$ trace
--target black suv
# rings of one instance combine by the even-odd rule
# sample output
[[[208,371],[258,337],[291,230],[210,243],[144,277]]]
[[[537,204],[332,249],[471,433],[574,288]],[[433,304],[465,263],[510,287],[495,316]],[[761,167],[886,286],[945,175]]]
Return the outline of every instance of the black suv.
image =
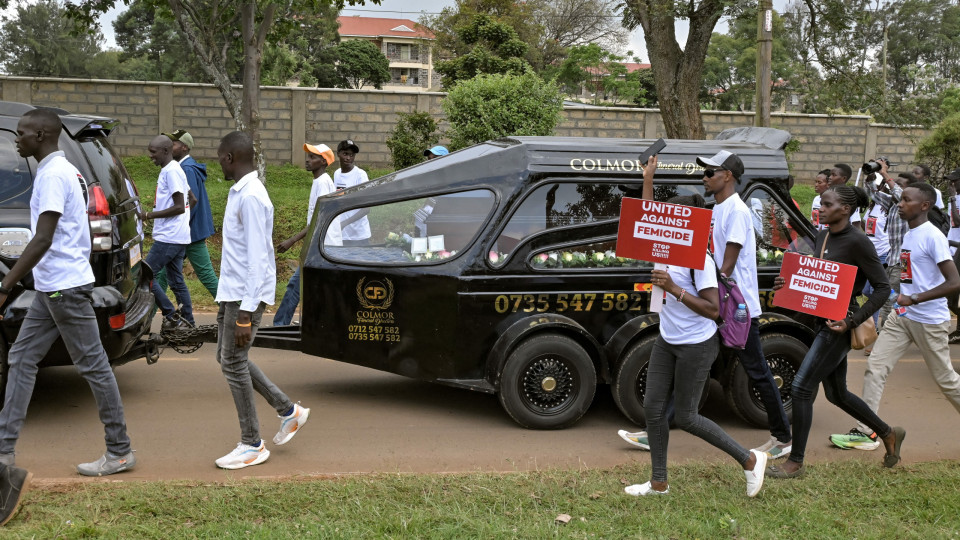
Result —
[[[254,345],[290,349],[425,380],[498,395],[503,407],[520,425],[533,428],[561,428],[575,423],[591,405],[598,383],[608,383],[621,410],[632,422],[644,423],[643,403],[647,363],[659,325],[658,314],[649,312],[651,264],[615,256],[621,198],[640,197],[642,179],[637,156],[654,141],[615,139],[519,137],[480,144],[327,196],[318,203],[311,234],[302,253],[302,326],[260,329]],[[810,254],[815,231],[789,197],[789,173],[783,149],[791,135],[779,130],[728,131],[716,140],[669,140],[660,157],[655,182],[655,199],[663,201],[677,194],[704,193],[702,169],[694,158],[724,149],[738,153],[747,169],[736,189],[754,214],[761,302],[760,331],[766,358],[780,387],[788,412],[791,408],[790,385],[813,337],[810,318],[773,307],[771,288],[786,249]],[[750,422],[762,426],[767,420],[758,396],[735,356],[724,350],[712,369],[736,412]],[[325,233],[334,219],[356,208],[369,209],[370,246],[342,247],[330,244]]]
[[[113,366],[141,358],[156,359],[156,347],[142,338],[150,327],[153,298],[148,287],[152,274],[142,260],[142,224],[137,214],[138,194],[124,167],[106,138],[119,122],[111,119],[70,114],[66,111],[55,109],[64,124],[58,145],[69,161],[78,168],[84,178],[92,242],[91,263],[96,278],[93,296],[102,343]],[[26,104],[0,101],[0,274],[5,275],[14,264],[32,237],[30,225],[30,201],[37,164],[33,158],[25,159],[18,155],[15,143],[17,123],[22,114],[36,107]],[[35,294],[32,276],[28,275],[18,284],[1,311],[4,319],[0,323],[0,393],[4,392],[9,345],[13,343]],[[58,339],[42,362],[41,367],[72,364],[62,340]]]

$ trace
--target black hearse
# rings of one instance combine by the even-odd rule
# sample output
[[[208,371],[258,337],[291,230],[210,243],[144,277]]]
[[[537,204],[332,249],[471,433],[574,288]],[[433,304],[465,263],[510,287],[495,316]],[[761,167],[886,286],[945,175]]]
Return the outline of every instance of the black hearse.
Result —
[[[302,258],[303,313],[301,327],[262,328],[255,345],[290,349],[424,380],[498,395],[506,412],[527,428],[563,428],[576,422],[588,410],[599,382],[610,384],[618,406],[631,421],[642,423],[646,365],[658,327],[658,314],[648,312],[650,263],[616,257],[614,253],[621,197],[640,197],[641,173],[637,157],[653,140],[540,137],[518,137],[487,142],[391,174],[321,199]],[[762,300],[761,332],[765,353],[790,411],[790,385],[813,335],[801,317],[773,309],[769,292],[785,249],[810,253],[814,230],[790,198],[784,146],[791,136],[783,131],[747,129],[727,131],[716,140],[669,140],[660,155],[654,195],[661,201],[677,194],[703,193],[702,172],[694,157],[727,149],[740,155],[747,169],[737,190],[754,213]],[[767,423],[758,396],[734,356],[725,350],[713,368],[736,412],[754,425]],[[366,209],[371,235],[369,247],[344,247],[322,243],[332,219],[355,209]]]

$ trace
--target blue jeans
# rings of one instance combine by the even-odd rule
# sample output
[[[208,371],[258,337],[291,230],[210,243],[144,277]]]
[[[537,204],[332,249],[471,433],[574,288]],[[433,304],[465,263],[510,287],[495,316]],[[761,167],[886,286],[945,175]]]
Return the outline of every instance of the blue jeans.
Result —
[[[868,426],[881,437],[886,437],[892,429],[878,417],[863,400],[850,392],[846,386],[847,370],[847,354],[850,349],[850,331],[839,334],[822,325],[795,378],[792,386],[794,431],[793,445],[789,460],[802,464],[812,422],[813,405],[818,387],[822,382],[826,398],[832,403],[857,420]]]
[[[294,406],[291,401],[249,358],[248,354],[261,322],[265,304],[261,302],[257,310],[251,314],[252,332],[252,339],[244,348],[238,348],[235,343],[235,331],[239,308],[238,302],[226,301],[220,303],[217,319],[218,333],[216,358],[229,385],[235,404],[241,429],[241,442],[248,445],[257,446],[260,441],[259,423],[253,396],[254,391],[260,394],[280,416]]]
[[[105,432],[106,449],[112,454],[123,456],[131,451],[130,439],[127,434],[122,403],[117,383],[102,345],[92,299],[92,283],[56,293],[37,292],[24,320],[17,338],[9,350],[9,367],[5,403],[0,415],[0,454],[13,454],[34,389],[39,364],[58,337],[62,338],[73,363],[89,385],[94,396]]]
[[[300,300],[300,269],[299,266],[289,280],[284,294],[280,304],[274,316],[273,321],[273,326],[280,326],[289,325],[292,321],[296,309]]]
[[[192,311],[192,305],[189,293],[183,277],[182,267],[187,245],[173,244],[162,242],[155,242],[147,256],[145,261],[156,276],[161,270],[165,270],[166,278],[178,302],[181,306],[181,316],[191,324],[195,323]],[[151,282],[151,290],[155,297],[156,302],[164,317],[170,317],[176,309],[167,297],[157,278]]]
[[[768,418],[771,433],[779,442],[789,442],[791,438],[790,425],[785,412],[780,394],[762,350],[759,333],[759,318],[752,318],[749,336],[744,350],[738,352],[740,362],[745,372],[754,384],[754,387],[759,394]]]
[[[677,426],[727,453],[742,465],[749,460],[750,452],[731,439],[716,423],[698,414],[699,402],[704,386],[708,381],[711,367],[716,359],[720,344],[719,333],[699,344],[683,345],[670,345],[661,337],[657,338],[649,361],[644,405],[652,462],[652,481],[667,482],[667,450],[669,435],[669,425],[666,412],[669,402],[675,403]]]

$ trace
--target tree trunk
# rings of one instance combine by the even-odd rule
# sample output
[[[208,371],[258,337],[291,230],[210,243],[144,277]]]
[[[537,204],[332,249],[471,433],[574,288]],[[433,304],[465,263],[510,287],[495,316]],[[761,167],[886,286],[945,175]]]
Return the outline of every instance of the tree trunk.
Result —
[[[242,114],[245,125],[245,130],[253,140],[258,173],[261,180],[266,184],[265,169],[265,160],[263,154],[260,127],[259,98],[260,94],[260,77],[261,73],[263,49],[267,33],[272,22],[276,9],[276,4],[270,3],[264,9],[263,17],[258,27],[256,23],[256,3],[248,0],[241,8],[242,32],[244,58],[242,104]]]
[[[699,98],[703,67],[712,31],[723,12],[724,4],[719,0],[703,0],[696,10],[691,9],[688,13],[690,24],[686,45],[682,49],[676,40],[675,25],[675,2],[670,0],[627,0],[627,9],[643,29],[659,103],[660,111],[668,137],[686,139],[704,139],[706,134],[700,113]]]

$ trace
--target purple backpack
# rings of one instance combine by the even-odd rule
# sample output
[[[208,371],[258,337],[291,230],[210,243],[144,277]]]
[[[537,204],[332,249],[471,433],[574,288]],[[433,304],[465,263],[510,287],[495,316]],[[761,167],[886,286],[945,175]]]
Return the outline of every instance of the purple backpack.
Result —
[[[745,346],[749,336],[751,325],[751,315],[747,307],[747,317],[745,321],[737,321],[735,317],[739,304],[746,304],[743,294],[734,280],[723,275],[717,267],[717,275],[720,309],[720,313],[717,323],[723,345],[727,347],[742,350]]]

